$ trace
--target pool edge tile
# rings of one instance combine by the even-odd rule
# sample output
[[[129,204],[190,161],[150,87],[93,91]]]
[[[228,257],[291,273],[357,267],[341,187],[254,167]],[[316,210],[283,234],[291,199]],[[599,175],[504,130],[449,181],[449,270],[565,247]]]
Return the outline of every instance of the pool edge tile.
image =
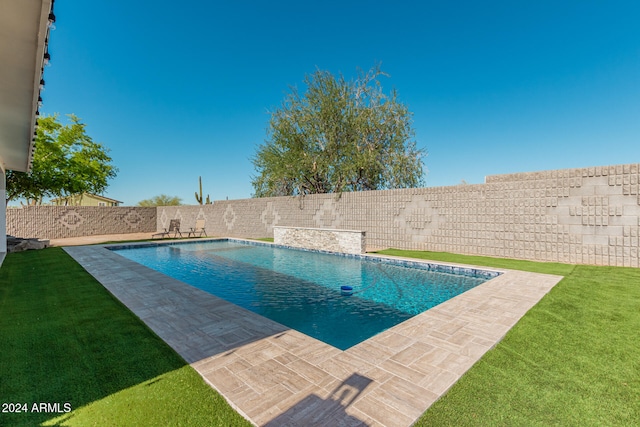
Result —
[[[242,415],[256,425],[273,425],[286,419],[301,425],[323,414],[335,420],[346,419],[368,425],[410,426],[436,400],[452,386],[484,353],[497,344],[513,325],[563,277],[499,269],[500,275],[426,312],[420,314],[363,342],[368,344],[359,349],[342,351],[283,326],[281,331],[267,323],[262,331],[258,330],[264,318],[227,302],[192,291],[185,292],[186,284],[107,255],[109,251],[101,246],[79,246],[63,248],[106,288],[140,318],[179,354]],[[237,345],[220,343],[217,335],[203,332],[209,318],[204,313],[205,307],[212,307],[213,315],[221,310],[235,315],[229,321],[239,328],[248,328],[249,337],[246,343]],[[285,384],[272,385],[283,391],[282,407],[276,405],[260,415],[253,409],[258,405],[268,407],[271,402],[265,394],[271,390],[261,378],[251,379],[246,370],[264,363],[261,372],[275,372]],[[410,404],[415,406],[409,415],[399,410],[387,394],[406,382],[426,391]],[[175,294],[179,321],[172,312],[155,307],[142,296],[150,286],[163,289],[166,294],[161,304],[174,304],[169,296]],[[223,368],[226,376],[219,378],[211,373]],[[297,360],[303,362],[301,373],[295,370]],[[501,306],[508,307],[508,313],[500,315]],[[395,334],[394,339],[387,344],[384,338]],[[431,352],[440,354],[435,359],[428,357]],[[404,377],[417,375],[418,382]],[[123,277],[136,277],[133,283]],[[252,322],[242,321],[246,317],[252,317]],[[295,385],[296,377],[305,379]],[[345,396],[336,405],[337,396]]]

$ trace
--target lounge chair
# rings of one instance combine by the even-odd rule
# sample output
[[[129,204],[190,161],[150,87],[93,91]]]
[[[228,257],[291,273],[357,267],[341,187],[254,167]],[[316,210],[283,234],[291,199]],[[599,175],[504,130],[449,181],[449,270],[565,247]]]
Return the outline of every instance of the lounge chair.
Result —
[[[171,221],[170,219],[169,229],[165,228],[163,232],[160,232],[152,235],[152,239],[153,238],[157,236],[163,237],[161,238],[168,237],[172,232],[174,238],[178,236],[182,237],[182,235],[180,231],[180,220],[178,219],[172,219]]]
[[[190,228],[190,230],[188,233],[189,238],[193,234],[194,238],[198,232],[200,237],[204,236],[207,237],[205,229],[205,220],[203,219],[197,219],[196,222],[195,227]]]

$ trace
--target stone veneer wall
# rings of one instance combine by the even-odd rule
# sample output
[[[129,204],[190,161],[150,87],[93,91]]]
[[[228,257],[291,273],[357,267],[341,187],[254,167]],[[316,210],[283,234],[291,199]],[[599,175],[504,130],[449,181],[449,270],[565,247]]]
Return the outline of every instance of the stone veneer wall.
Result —
[[[21,208],[10,208],[6,210],[7,234],[17,237],[51,239],[109,234],[152,232],[156,231],[157,221],[156,217],[157,209],[153,207],[88,207],[66,206],[29,206]]]
[[[183,231],[194,226],[196,218],[205,218],[207,235],[238,237],[272,237],[274,226],[364,230],[367,236],[367,246],[371,249],[392,247],[408,249],[440,251],[545,261],[639,267],[640,195],[640,172],[638,164],[619,165],[488,176],[485,184],[321,195],[218,201],[212,205],[169,207],[158,208],[158,230],[167,227],[171,218],[181,218]]]
[[[352,254],[361,254],[366,252],[365,232],[361,231],[312,228],[293,227],[273,226],[274,239],[274,243],[287,246]]]

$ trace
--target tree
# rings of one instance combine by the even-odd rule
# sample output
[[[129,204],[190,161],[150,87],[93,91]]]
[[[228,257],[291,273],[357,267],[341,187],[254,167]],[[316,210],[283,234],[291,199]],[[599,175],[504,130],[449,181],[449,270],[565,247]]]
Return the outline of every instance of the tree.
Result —
[[[138,206],[148,207],[163,206],[177,206],[181,205],[181,198],[174,196],[169,196],[164,194],[160,194],[149,199],[141,200],[143,201],[138,202]]]
[[[422,157],[427,153],[416,147],[410,112],[399,100],[395,90],[388,95],[383,92],[378,77],[384,75],[378,66],[366,73],[360,72],[355,81],[346,81],[343,76],[336,78],[329,72],[319,70],[305,77],[306,93],[302,96],[294,87],[286,97],[281,106],[271,113],[265,144],[260,145],[252,162],[257,173],[252,180],[255,197],[259,197],[414,187],[424,185]]]
[[[103,193],[108,185],[108,180],[116,176],[118,169],[111,164],[112,159],[108,154],[109,150],[101,144],[95,142],[86,134],[85,125],[74,115],[68,115],[70,123],[63,126],[58,120],[58,115],[39,118],[35,142],[36,146],[31,172],[7,171],[7,201],[25,197],[28,204],[41,204],[44,197],[66,197],[87,192],[98,194]]]

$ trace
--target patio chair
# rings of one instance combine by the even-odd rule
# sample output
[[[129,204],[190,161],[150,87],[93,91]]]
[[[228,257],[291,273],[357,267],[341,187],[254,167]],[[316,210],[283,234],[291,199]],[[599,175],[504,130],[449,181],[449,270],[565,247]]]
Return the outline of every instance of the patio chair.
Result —
[[[178,219],[171,219],[169,225],[169,229],[165,228],[163,232],[160,232],[152,235],[152,239],[153,238],[157,236],[163,237],[161,238],[168,237],[172,232],[174,238],[178,236],[182,237],[182,235],[180,231],[180,220]]]
[[[207,237],[205,227],[205,219],[197,219],[196,222],[195,227],[190,228],[190,230],[188,235],[190,238],[192,233],[195,238],[198,233],[201,238],[204,234],[204,236]]]

